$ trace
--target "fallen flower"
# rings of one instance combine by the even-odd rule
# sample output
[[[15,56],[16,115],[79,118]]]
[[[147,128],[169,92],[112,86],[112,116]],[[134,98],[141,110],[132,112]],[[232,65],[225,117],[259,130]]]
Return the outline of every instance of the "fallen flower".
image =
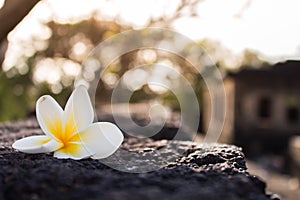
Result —
[[[19,151],[32,154],[54,152],[54,157],[59,158],[69,158],[77,160],[90,157],[97,159],[105,158],[113,154],[119,147],[123,141],[124,137],[119,128],[114,124],[107,122],[101,122],[93,123],[94,115],[93,109],[87,90],[84,86],[78,86],[71,95],[64,110],[58,104],[50,95],[41,96],[36,105],[36,114],[38,122],[45,135],[30,136],[16,141],[12,146]]]

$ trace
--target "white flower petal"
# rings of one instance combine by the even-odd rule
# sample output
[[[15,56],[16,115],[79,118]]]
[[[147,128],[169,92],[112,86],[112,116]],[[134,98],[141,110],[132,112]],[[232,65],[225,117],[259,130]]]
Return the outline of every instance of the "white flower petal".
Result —
[[[123,141],[124,137],[122,133],[119,128],[115,125],[111,123],[107,122],[99,122],[93,124],[85,130],[79,133],[78,132],[79,139],[80,138],[86,150],[90,152],[94,159],[99,159],[107,157],[113,154],[119,147]]]
[[[60,148],[63,144],[58,142],[47,136],[40,135],[42,136],[31,136],[18,140],[14,143],[13,143],[12,147],[22,152],[27,153],[35,154],[38,153],[45,153],[52,152]]]
[[[54,157],[62,159],[66,159],[70,158],[71,159],[78,160],[90,157],[92,156],[91,152],[87,150],[83,144],[81,143],[70,143],[68,144],[62,148],[54,152]]]
[[[37,119],[41,128],[46,135],[54,139],[61,138],[57,135],[62,133],[62,123],[63,111],[61,107],[59,105],[52,97],[48,95],[43,95],[45,96],[40,97],[36,104],[36,113]]]
[[[64,121],[64,126],[67,134],[74,133],[74,134],[79,131],[84,129],[89,126],[93,122],[94,118],[94,113],[93,109],[88,92],[85,86],[81,85],[80,84],[73,92],[68,101],[66,105],[63,119]]]

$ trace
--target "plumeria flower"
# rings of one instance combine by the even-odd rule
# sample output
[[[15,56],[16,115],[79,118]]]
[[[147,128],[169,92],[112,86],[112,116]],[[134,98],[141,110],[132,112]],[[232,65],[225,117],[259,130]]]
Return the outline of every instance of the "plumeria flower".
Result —
[[[12,146],[21,152],[34,154],[39,153],[45,153],[54,152],[54,157],[61,158],[81,159],[91,157],[95,159],[99,159],[107,157],[113,154],[119,147],[123,141],[124,138],[122,133],[116,125],[108,122],[101,122],[93,123],[94,115],[93,109],[87,90],[84,86],[79,86],[74,90],[66,104],[65,110],[63,110],[55,100],[49,95],[42,96],[37,102],[36,107],[36,114],[38,122],[45,135],[31,136],[16,141]]]

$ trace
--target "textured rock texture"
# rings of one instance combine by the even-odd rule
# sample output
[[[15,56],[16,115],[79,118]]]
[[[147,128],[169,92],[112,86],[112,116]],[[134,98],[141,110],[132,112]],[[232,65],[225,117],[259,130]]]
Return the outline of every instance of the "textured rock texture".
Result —
[[[33,155],[25,154],[15,151],[10,147],[13,141],[22,137],[30,135],[42,134],[34,118],[23,121],[0,125],[0,199],[84,199],[121,200],[126,199],[130,200],[175,199],[181,200],[196,199],[215,200],[219,199],[238,200],[265,200],[273,198],[265,194],[265,183],[258,178],[249,174],[246,167],[245,157],[240,148],[234,146],[218,144],[200,145],[191,142],[143,139],[127,138],[119,151],[111,157],[101,161],[88,159],[78,161],[72,160],[61,160],[53,158],[51,154],[41,154]],[[146,170],[157,166],[162,166],[157,170],[145,173],[127,173],[135,171],[140,167]],[[129,152],[128,157],[133,153],[139,156],[135,159],[124,156],[124,152]],[[121,168],[128,172],[119,171],[107,166],[113,164],[115,168]]]

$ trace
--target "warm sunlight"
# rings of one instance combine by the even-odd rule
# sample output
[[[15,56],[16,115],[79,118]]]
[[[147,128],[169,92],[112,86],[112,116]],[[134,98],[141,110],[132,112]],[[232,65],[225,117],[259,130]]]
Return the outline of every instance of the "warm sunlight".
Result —
[[[258,51],[267,59],[272,61],[287,58],[297,58],[300,54],[299,48],[300,42],[299,38],[300,30],[298,21],[300,14],[296,9],[300,7],[300,2],[279,0],[275,2],[271,0],[259,1],[261,0],[230,0],[226,1],[218,0],[211,0],[200,3],[196,10],[199,16],[194,18],[180,18],[174,22],[171,26],[181,33],[195,40],[200,40],[206,38],[210,38],[214,40],[219,40],[223,45],[231,50],[235,53],[239,53],[245,49],[252,49]],[[69,0],[64,1],[54,0],[44,0],[37,5],[31,14],[27,19],[28,23],[23,22],[24,26],[19,26],[13,34],[17,37],[28,37],[28,35],[37,34],[45,35],[45,30],[39,25],[38,21],[46,22],[53,19],[61,23],[73,23],[79,20],[89,18],[93,13],[97,13],[97,18],[109,20],[115,20],[138,27],[143,27],[149,21],[149,17],[156,18],[173,12],[179,1],[154,1],[146,1],[130,0],[125,2],[120,0],[108,1],[99,1],[95,0],[81,1],[77,0],[73,1]],[[4,1],[0,0],[0,6]]]
[[[212,199],[275,199],[296,200],[300,195],[300,132],[300,1],[290,0],[0,0],[0,199],[54,199],[60,196],[69,199],[85,197],[96,199],[171,199],[175,200]]]

